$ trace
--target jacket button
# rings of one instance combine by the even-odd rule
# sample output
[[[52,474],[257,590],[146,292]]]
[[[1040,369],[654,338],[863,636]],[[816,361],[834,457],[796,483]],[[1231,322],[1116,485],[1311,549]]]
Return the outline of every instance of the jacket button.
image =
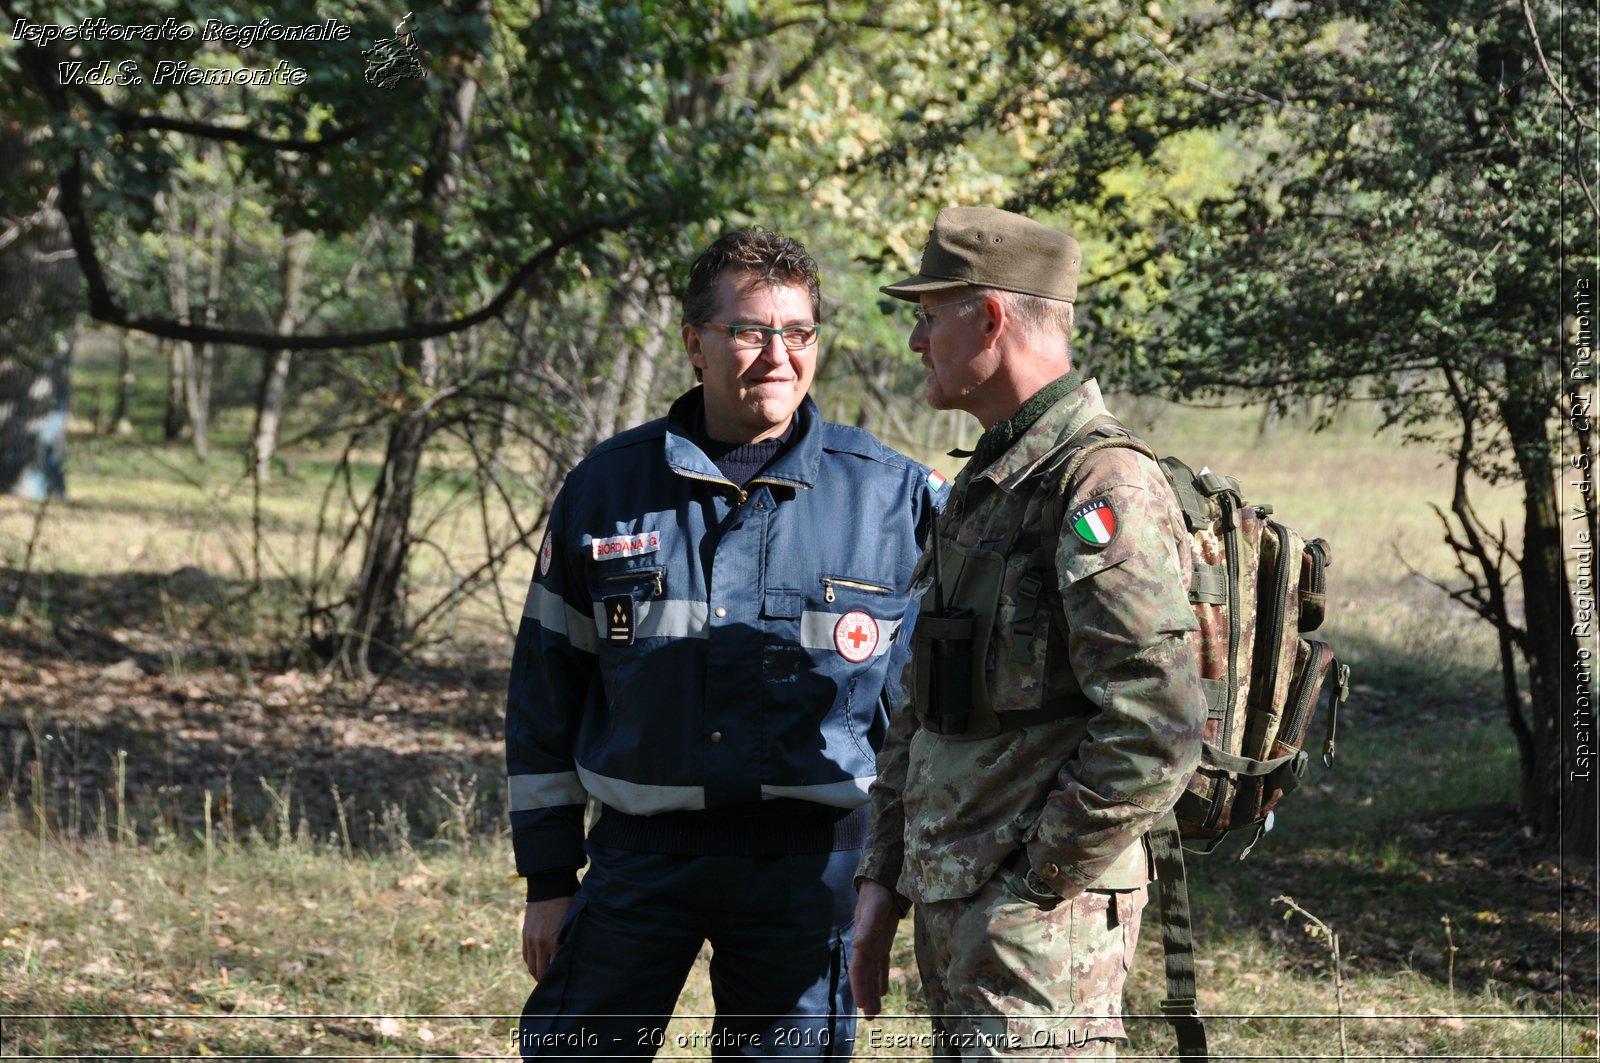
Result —
[[[722,733],[719,731],[714,731],[709,735],[711,743],[720,743],[722,739]]]
[[[1061,873],[1059,866],[1053,863],[1047,863],[1041,870],[1042,874],[1048,878],[1055,878],[1060,877]]]
[[[727,612],[724,607],[717,607],[715,610],[715,616],[719,618],[725,617]]]

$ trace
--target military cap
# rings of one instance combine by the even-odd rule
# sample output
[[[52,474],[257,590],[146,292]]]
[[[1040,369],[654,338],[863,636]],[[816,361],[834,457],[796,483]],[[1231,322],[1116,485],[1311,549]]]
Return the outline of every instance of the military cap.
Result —
[[[1073,303],[1082,257],[1078,242],[1068,235],[1011,212],[996,208],[946,208],[938,214],[917,275],[879,289],[897,299],[917,301],[922,294],[973,286],[1004,290]]]

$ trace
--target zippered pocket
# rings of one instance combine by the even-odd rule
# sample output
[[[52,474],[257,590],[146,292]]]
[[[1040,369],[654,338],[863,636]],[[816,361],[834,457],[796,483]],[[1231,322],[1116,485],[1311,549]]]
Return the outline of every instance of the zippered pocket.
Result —
[[[1269,751],[1269,759],[1288,758],[1286,762],[1259,781],[1259,804],[1254,814],[1255,819],[1268,816],[1285,794],[1297,788],[1303,778],[1309,758],[1303,747],[1305,735],[1325,681],[1334,663],[1332,649],[1328,644],[1317,640],[1300,639],[1297,646],[1296,661],[1284,715],[1277,737]],[[1330,706],[1330,722],[1337,709],[1336,704]]]
[[[1331,566],[1331,552],[1326,541],[1319,538],[1306,542],[1299,584],[1300,614],[1298,624],[1299,632],[1309,632],[1317,630],[1325,618],[1326,604],[1326,581],[1325,570]]]
[[[1306,731],[1334,657],[1331,645],[1320,640],[1300,639],[1298,645],[1294,673],[1282,723],[1269,756],[1274,758],[1303,748]]]
[[[824,602],[833,603],[836,599],[835,587],[846,587],[871,593],[888,594],[893,593],[892,589],[881,585],[844,577],[821,577],[819,581],[824,591]]]
[[[603,597],[624,592],[628,588],[643,589],[645,593],[633,595],[637,601],[665,597],[664,580],[665,569],[660,568],[653,569],[636,569],[603,577],[599,581]]]
[[[1297,649],[1284,646],[1292,595],[1297,595],[1296,580],[1303,555],[1303,545],[1297,533],[1270,519],[1265,521],[1260,541],[1260,567],[1257,589],[1258,614],[1252,657],[1252,674],[1249,696],[1249,728],[1239,751],[1246,756],[1269,759],[1269,748],[1273,739],[1282,729],[1282,706],[1288,703],[1287,689],[1292,680],[1284,674],[1294,668]]]

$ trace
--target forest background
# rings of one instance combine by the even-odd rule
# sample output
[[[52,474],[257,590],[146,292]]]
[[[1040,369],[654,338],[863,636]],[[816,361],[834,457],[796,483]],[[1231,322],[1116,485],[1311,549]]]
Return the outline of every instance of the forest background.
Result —
[[[518,965],[497,736],[508,647],[548,503],[569,467],[597,440],[656,415],[691,381],[676,334],[683,265],[720,230],[747,223],[799,234],[824,265],[825,327],[815,394],[824,409],[953,474],[975,424],[923,408],[907,318],[875,286],[913,267],[935,212],[953,204],[1006,205],[1075,232],[1086,248],[1075,350],[1155,447],[1243,477],[1249,495],[1333,546],[1331,641],[1356,674],[1332,770],[1320,770],[1249,860],[1195,859],[1202,998],[1221,1052],[1269,1057],[1594,1055],[1597,993],[1595,875],[1592,317],[1597,278],[1597,25],[1592,5],[1510,0],[1228,3],[454,2],[410,13],[339,2],[228,5],[0,1],[0,491],[0,835],[0,1054],[496,1054],[528,984]],[[914,969],[902,941],[892,1017],[862,1031],[861,1056],[905,1055],[892,1035],[921,1033]],[[1133,1014],[1157,1015],[1159,958],[1152,926],[1129,992]],[[703,1028],[710,998],[697,974],[672,1035]],[[1137,1018],[1131,1055],[1170,1051],[1160,1019]],[[265,71],[262,84],[194,84],[199,71]],[[308,26],[328,40],[287,39],[276,28]]]

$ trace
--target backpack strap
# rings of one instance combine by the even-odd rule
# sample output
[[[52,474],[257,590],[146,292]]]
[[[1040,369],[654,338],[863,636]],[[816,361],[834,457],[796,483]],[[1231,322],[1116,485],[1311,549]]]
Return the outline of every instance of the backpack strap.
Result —
[[[1059,497],[1053,497],[1052,504],[1039,510],[1040,527],[1026,541],[1035,544],[1030,552],[1026,575],[1019,581],[1012,623],[1014,637],[1011,659],[1015,663],[1026,663],[1032,659],[1036,640],[1040,635],[1038,616],[1039,599],[1048,577],[1053,573],[1062,513]],[[1082,441],[1099,433],[1127,431],[1109,412],[1092,416],[1069,437],[1064,453],[1072,457],[1099,444],[1082,445]],[[1007,540],[1007,552],[1016,543],[1014,536]],[[1045,478],[1052,477],[1054,473],[1045,472]],[[1007,714],[1021,717],[1022,713]]]
[[[1164,1017],[1173,1027],[1180,1059],[1210,1063],[1204,1026],[1198,1008],[1193,929],[1182,844],[1175,814],[1169,810],[1147,834],[1156,874],[1167,988],[1167,995],[1160,1005]],[[1055,527],[1061,524],[1070,482],[1090,456],[1099,451],[1115,447],[1131,448],[1160,465],[1160,458],[1142,441],[1125,436],[1112,436],[1084,446],[1076,452],[1060,478],[1055,501]],[[1204,514],[1204,504],[1196,497],[1179,500],[1187,512],[1191,506]]]
[[[1101,451],[1120,447],[1135,450],[1159,465],[1159,459],[1147,444],[1135,438],[1125,435],[1114,435],[1091,443],[1078,449],[1068,463],[1059,480],[1055,494],[1055,526],[1058,530],[1064,516],[1068,486],[1090,456]]]
[[[1160,1004],[1163,1015],[1172,1026],[1177,1040],[1180,1059],[1209,1061],[1205,1030],[1198,1010],[1193,930],[1182,845],[1175,816],[1170,810],[1147,834],[1156,869],[1168,996]]]

